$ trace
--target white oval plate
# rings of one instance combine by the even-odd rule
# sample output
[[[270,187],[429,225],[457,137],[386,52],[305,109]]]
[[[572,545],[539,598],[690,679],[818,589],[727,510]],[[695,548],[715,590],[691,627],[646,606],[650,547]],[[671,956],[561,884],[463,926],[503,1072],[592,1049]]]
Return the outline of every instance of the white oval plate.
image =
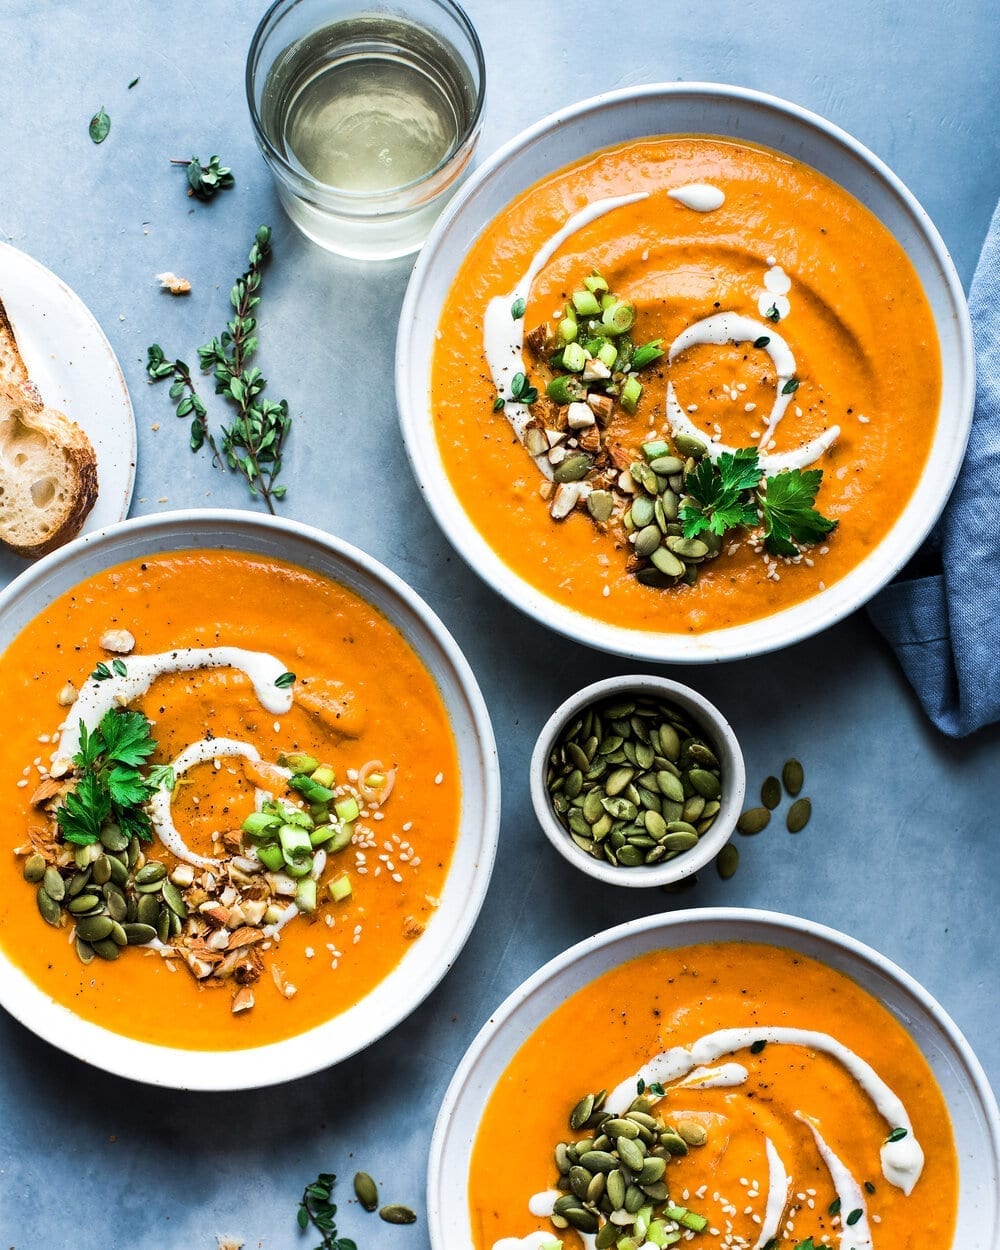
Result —
[[[0,297],[15,332],[16,342],[30,374],[46,404],[64,413],[87,433],[97,456],[99,495],[81,531],[90,533],[126,517],[131,502],[136,464],[136,431],[130,397],[117,358],[98,322],[80,299],[59,277],[19,249],[0,241]],[[0,546],[0,581],[7,582],[25,568],[25,559]]]
[[[438,907],[422,935],[393,970],[359,1002],[327,1022],[282,1042],[228,1052],[195,1051],[140,1042],[85,1020],[53,1000],[0,951],[0,1004],[34,1033],[85,1062],[132,1079],[179,1089],[206,1090],[247,1089],[294,1079],[340,1062],[380,1038],[413,1011],[441,980],[461,950],[477,918],[491,875],[499,828],[499,767],[490,718],[472,671],[455,641],[432,611],[399,577],[353,546],[309,526],[242,511],[189,510],[134,519],[77,539],[34,565],[0,595],[0,646],[4,647],[57,596],[103,570],[141,555],[199,548],[244,551],[297,564],[346,586],[380,611],[405,637],[437,684],[454,733],[461,776],[461,807],[458,837]]]
[[[650,951],[715,941],[746,941],[791,948],[847,975],[886,1007],[906,1028],[927,1060],[944,1095],[955,1135],[959,1167],[959,1211],[953,1246],[962,1250],[995,1250],[1000,1241],[1000,1120],[996,1100],[979,1063],[959,1029],[933,997],[909,975],[877,951],[834,929],[797,917],[753,909],[705,908],[640,918],[585,940],[550,961],[508,997],[472,1042],[447,1091],[437,1120],[430,1151],[427,1197],[429,1227],[433,1250],[468,1250],[473,1238],[468,1195],[470,1157],[482,1114],[493,1089],[522,1043],[556,1007],[607,971]]]
[[[698,663],[742,658],[785,647],[825,629],[862,605],[899,571],[925,539],[947,500],[964,456],[974,402],[974,363],[971,325],[962,287],[941,237],[915,198],[882,161],[844,131],[799,106],[756,91],[722,84],[650,84],[607,93],[552,114],[516,137],[478,169],[437,223],[416,262],[401,311],[396,360],[396,390],[402,430],[413,469],[426,501],[447,536],[473,568],[504,597],[542,623],[589,646],[634,658],[659,662]],[[812,166],[847,190],[878,217],[906,251],[921,280],[936,321],[942,356],[942,387],[937,444],[902,515],[865,560],[842,579],[806,601],[747,624],[697,635],[637,630],[596,620],[553,600],[511,570],[470,521],[452,487],[440,454],[430,404],[430,376],[437,326],[454,277],[476,236],[515,196],[541,178],[600,149],[638,138],[672,133],[717,135],[762,144]]]

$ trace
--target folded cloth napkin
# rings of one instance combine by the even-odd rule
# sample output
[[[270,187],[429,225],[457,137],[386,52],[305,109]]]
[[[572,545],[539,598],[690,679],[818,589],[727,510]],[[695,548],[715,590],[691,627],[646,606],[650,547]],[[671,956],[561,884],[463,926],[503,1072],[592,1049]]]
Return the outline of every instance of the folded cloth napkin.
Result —
[[[973,280],[969,299],[976,347],[977,383],[975,411],[965,462],[950,501],[922,556],[934,560],[939,572],[891,583],[869,605],[870,618],[890,643],[932,722],[945,733],[959,738],[1000,719],[1000,205],[997,206]]]

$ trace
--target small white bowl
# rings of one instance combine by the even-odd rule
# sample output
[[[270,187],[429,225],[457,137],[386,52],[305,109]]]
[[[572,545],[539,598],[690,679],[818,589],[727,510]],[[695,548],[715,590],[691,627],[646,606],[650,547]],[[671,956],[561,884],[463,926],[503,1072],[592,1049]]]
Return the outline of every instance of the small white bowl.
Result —
[[[400,422],[410,461],[429,508],[456,549],[495,590],[542,624],[591,647],[654,663],[701,663],[739,659],[786,647],[833,625],[864,604],[903,567],[925,539],[947,501],[963,459],[972,417],[975,373],[971,324],[962,286],[942,238],[916,198],[878,157],[838,126],[795,104],[751,89],[711,83],[669,83],[628,87],[584,100],[545,117],[506,144],[478,169],[436,224],[415,265],[401,310],[395,377]],[[902,514],[851,572],[805,601],[750,622],[699,633],[650,631],[598,620],[549,597],[506,564],[468,517],[447,473],[439,446],[431,397],[431,373],[438,323],[459,268],[484,227],[521,192],[548,175],[605,147],[663,134],[704,134],[764,145],[813,167],[840,185],[874,213],[905,250],[920,279],[935,320],[941,350],[942,384],[935,443]]]
[[[652,951],[709,942],[762,943],[797,951],[845,974],[875,998],[901,1023],[921,1050],[943,1094],[955,1136],[959,1183],[957,1223],[952,1247],[964,1250],[995,1250],[1000,1244],[1000,1115],[984,1071],[959,1029],[934,997],[902,969],[875,950],[834,929],[798,917],[753,909],[706,908],[642,917],[596,935],[559,954],[514,991],[490,1017],[468,1049],[447,1090],[438,1115],[430,1149],[427,1192],[428,1223],[432,1250],[465,1250],[476,1241],[469,1201],[469,1163],[485,1106],[518,1048],[552,1011],[609,970]]]
[[[175,1088],[216,1091],[253,1088],[299,1078],[343,1060],[375,1042],[414,1010],[449,970],[475,924],[490,878],[499,828],[499,769],[488,711],[471,670],[455,641],[426,604],[397,576],[357,548],[309,526],[241,511],[189,510],[128,521],[80,538],[39,561],[0,594],[0,649],[6,645],[59,595],[99,572],[142,555],[197,549],[231,550],[291,562],[344,585],[381,612],[406,639],[437,683],[454,734],[461,777],[462,799],[456,845],[438,906],[424,933],[380,983],[347,1010],[312,1029],[278,1042],[234,1051],[199,1051],[135,1040],[85,1019],[53,1000],[0,949],[0,1004],[38,1036],[88,1063],[134,1080]]]
[[[572,865],[606,884],[643,888],[667,885],[690,876],[712,860],[732,836],[743,805],[746,777],[742,753],[736,735],[720,711],[697,691],[664,677],[638,674],[605,679],[581,689],[556,709],[539,734],[530,763],[530,792],[537,819],[553,847]],[[555,815],[545,782],[550,752],[563,728],[586,707],[612,696],[623,696],[634,692],[651,695],[678,706],[702,732],[719,759],[723,786],[720,810],[713,825],[696,846],[673,859],[655,865],[630,868],[617,867],[604,860],[597,860],[578,847]]]

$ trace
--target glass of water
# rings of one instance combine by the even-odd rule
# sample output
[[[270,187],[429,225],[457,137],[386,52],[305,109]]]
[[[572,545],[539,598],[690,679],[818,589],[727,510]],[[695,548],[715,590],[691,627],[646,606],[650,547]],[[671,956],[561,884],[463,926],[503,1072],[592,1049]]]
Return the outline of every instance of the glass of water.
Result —
[[[468,17],[452,0],[370,0],[277,0],[263,17],[250,46],[246,75],[247,96],[258,145],[276,180],[279,196],[292,221],[310,238],[328,250],[358,258],[387,258],[410,254],[420,247],[438,214],[469,169],[483,116],[485,77],[482,47]]]

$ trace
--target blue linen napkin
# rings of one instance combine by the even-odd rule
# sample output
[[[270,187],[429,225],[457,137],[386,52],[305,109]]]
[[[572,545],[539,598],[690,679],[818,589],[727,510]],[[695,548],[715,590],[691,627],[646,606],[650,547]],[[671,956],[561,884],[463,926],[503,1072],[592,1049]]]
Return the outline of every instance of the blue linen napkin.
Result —
[[[1000,719],[1000,204],[990,226],[971,287],[970,308],[975,340],[977,372],[976,402],[970,440],[963,468],[944,514],[921,555],[932,560],[940,571],[891,583],[869,605],[869,617],[891,645],[930,719],[942,732],[957,738]]]

